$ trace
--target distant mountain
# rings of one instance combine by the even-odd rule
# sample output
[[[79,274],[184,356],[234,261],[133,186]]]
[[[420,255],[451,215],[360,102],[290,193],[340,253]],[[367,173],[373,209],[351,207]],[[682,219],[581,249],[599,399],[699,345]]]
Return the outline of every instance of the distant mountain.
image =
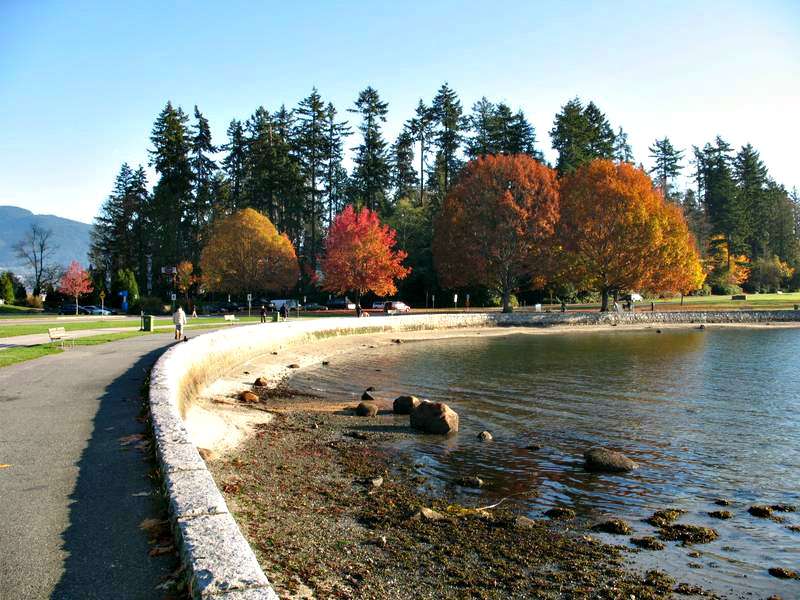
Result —
[[[32,224],[37,224],[43,228],[53,230],[52,242],[56,249],[52,262],[65,266],[75,259],[85,267],[88,262],[90,224],[50,215],[37,215],[28,210],[13,206],[0,206],[0,271],[9,270],[20,272],[26,270],[25,264],[14,255],[13,246],[24,237]]]

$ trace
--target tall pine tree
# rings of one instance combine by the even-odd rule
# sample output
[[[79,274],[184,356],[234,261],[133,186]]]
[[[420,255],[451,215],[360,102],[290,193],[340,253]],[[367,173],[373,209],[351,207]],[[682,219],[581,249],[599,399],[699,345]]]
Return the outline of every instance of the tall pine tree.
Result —
[[[683,157],[683,151],[677,149],[673,146],[668,137],[664,137],[662,140],[655,140],[653,145],[649,147],[650,157],[653,159],[654,165],[649,172],[655,174],[659,186],[666,199],[675,201],[678,198],[677,194],[673,189],[673,180],[678,177],[683,168],[681,164]]]
[[[358,127],[362,137],[362,143],[354,149],[356,153],[354,159],[355,166],[352,178],[356,202],[373,210],[377,210],[383,213],[387,211],[387,196],[386,191],[389,185],[390,169],[386,142],[382,134],[381,125],[385,122],[389,104],[381,100],[377,90],[369,86],[360,93],[353,108],[348,111],[361,115],[361,122]]]

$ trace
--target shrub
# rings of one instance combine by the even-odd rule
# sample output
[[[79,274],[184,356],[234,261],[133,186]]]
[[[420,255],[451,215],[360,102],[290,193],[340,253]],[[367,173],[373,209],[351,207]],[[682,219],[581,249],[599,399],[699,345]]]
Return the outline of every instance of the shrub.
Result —
[[[169,311],[166,304],[160,297],[152,296],[143,296],[133,303],[129,303],[129,313],[134,314],[142,312],[155,315],[168,313]]]
[[[489,296],[486,303],[486,306],[491,307],[502,307],[502,296],[496,293]],[[512,293],[509,298],[509,303],[512,308],[517,308],[519,304],[517,297]]]

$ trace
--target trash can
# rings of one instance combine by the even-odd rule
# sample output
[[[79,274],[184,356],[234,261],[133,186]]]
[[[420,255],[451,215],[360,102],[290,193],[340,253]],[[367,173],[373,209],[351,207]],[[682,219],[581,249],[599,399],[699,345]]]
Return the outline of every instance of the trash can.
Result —
[[[142,331],[153,332],[154,330],[154,322],[155,320],[153,315],[143,315],[142,318],[143,321],[142,326]]]
[[[276,312],[272,313],[272,322],[280,322],[281,318],[280,317],[280,313]]]

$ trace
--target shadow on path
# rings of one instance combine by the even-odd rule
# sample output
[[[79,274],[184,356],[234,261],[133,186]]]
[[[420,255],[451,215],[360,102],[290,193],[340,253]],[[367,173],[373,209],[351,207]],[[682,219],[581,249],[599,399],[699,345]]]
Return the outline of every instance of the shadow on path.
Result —
[[[136,420],[140,410],[140,388],[154,362],[165,349],[160,348],[145,354],[128,370],[108,385],[100,401],[91,438],[78,463],[79,472],[75,488],[70,498],[69,525],[62,535],[64,550],[69,554],[65,560],[63,574],[50,597],[54,599],[96,598],[121,599],[160,598],[163,594],[155,589],[162,577],[175,569],[177,565],[173,555],[151,558],[146,534],[137,527],[143,519],[159,515],[159,498],[156,485],[148,475],[152,465],[146,453],[136,447],[136,442],[123,446],[119,438],[147,431],[145,425]]]

